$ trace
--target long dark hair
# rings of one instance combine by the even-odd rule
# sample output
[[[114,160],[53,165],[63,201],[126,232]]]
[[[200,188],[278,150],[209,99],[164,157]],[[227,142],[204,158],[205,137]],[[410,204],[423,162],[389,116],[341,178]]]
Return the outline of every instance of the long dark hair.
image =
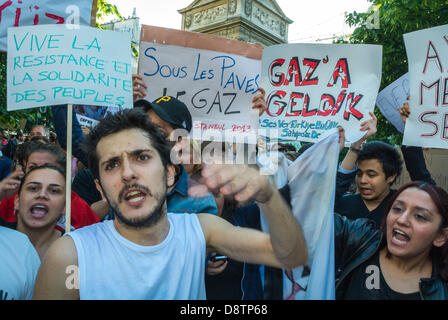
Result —
[[[391,198],[388,204],[385,216],[382,222],[381,231],[385,232],[386,228],[386,219],[395,201],[402,192],[410,188],[415,188],[426,192],[432,200],[442,218],[442,221],[439,230],[440,232],[444,228],[448,227],[448,194],[444,189],[426,182],[420,181],[414,181],[406,184],[399,188]],[[448,240],[442,247],[433,247],[430,253],[433,262],[436,266],[442,281],[448,282]]]

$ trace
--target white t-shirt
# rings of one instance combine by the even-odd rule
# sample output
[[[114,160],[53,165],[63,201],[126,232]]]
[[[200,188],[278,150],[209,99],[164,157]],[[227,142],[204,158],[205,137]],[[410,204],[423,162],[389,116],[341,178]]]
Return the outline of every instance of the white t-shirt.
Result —
[[[79,276],[78,274],[80,299],[96,300],[100,299],[115,300],[125,299],[136,300],[190,300],[205,299],[205,280],[206,242],[197,215],[168,213],[168,219],[170,227],[167,237],[159,244],[154,246],[142,246],[130,241],[119,234],[115,228],[112,219],[76,230],[67,234],[72,237],[76,247],[78,258]]]
[[[31,299],[32,297],[35,280],[40,264],[40,259],[38,254],[26,235],[20,232],[8,228],[0,227],[0,300],[18,300]]]

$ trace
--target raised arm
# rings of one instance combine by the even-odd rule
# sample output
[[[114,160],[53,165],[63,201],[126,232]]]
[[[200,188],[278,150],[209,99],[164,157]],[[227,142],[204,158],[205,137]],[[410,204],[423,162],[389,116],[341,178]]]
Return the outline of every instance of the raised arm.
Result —
[[[265,176],[261,176],[256,169],[238,165],[229,166],[221,165],[207,166],[203,171],[206,185],[211,192],[219,192],[226,196],[233,196],[238,202],[247,203],[255,200],[263,211],[270,230],[270,235],[253,229],[235,227],[224,220],[212,215],[199,214],[199,219],[206,238],[208,250],[219,252],[236,260],[284,268],[292,268],[306,264],[308,258],[306,242],[301,229],[288,206],[284,201],[275,186],[270,185]]]

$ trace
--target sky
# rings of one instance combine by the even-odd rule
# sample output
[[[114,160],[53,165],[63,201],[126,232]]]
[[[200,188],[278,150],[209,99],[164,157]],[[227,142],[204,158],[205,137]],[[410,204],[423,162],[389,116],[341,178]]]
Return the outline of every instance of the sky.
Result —
[[[331,42],[330,38],[336,35],[341,35],[350,34],[352,30],[345,22],[344,16],[346,12],[350,13],[354,11],[362,12],[366,12],[371,4],[366,0],[277,0],[277,2],[287,17],[294,21],[289,27],[289,43],[298,43]],[[108,0],[109,3],[116,5],[120,13],[125,17],[131,16],[135,6],[137,15],[140,19],[140,23],[162,27],[177,29],[181,29],[181,15],[177,10],[185,8],[193,2],[193,0]]]

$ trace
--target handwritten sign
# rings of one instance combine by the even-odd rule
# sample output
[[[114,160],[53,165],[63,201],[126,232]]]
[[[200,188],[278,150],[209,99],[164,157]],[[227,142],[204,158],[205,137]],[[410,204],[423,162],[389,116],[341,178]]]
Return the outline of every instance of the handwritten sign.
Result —
[[[261,46],[204,34],[146,26],[142,26],[139,63],[139,71],[148,87],[146,99],[150,101],[165,95],[173,96],[184,102],[189,109],[193,120],[193,132],[200,133],[201,137],[194,136],[202,140],[211,140],[228,141],[237,135],[255,134],[258,120],[257,112],[251,112],[252,101],[253,95],[257,92],[260,82],[261,54]]]
[[[444,25],[438,27],[417,31],[403,35],[407,53],[410,77],[410,103],[411,113],[406,123],[403,140],[403,144],[416,146],[440,148],[448,148],[448,71],[446,63],[448,58],[448,25]]]
[[[67,29],[64,25],[51,26],[47,25],[30,27],[10,28],[8,32],[7,110],[14,110],[62,104],[82,104],[100,106],[117,106],[132,107],[132,85],[130,39],[128,34],[81,26],[78,30]]]
[[[380,92],[377,97],[376,104],[380,110],[383,115],[390,121],[399,132],[404,133],[404,124],[397,109],[402,106],[404,102],[407,102],[407,98],[409,94],[409,74],[407,73],[389,85]]]
[[[15,1],[9,0],[0,0],[0,51],[7,51],[7,33],[9,27],[18,27],[32,25],[59,24],[69,23],[71,24],[90,25],[91,15],[96,12],[96,1],[88,0],[77,0],[76,4],[72,1],[34,0],[19,0]]]
[[[117,112],[123,108],[119,107],[107,107],[80,105],[74,105],[73,108],[76,116],[81,126],[85,126],[89,128],[93,128],[104,118],[109,114],[113,114]]]
[[[273,132],[277,132],[280,139],[287,140],[298,140],[312,142],[319,141],[333,132],[337,126],[341,126],[345,129],[347,141],[352,142],[361,138],[364,133],[359,131],[361,122],[370,119],[369,111],[373,111],[381,77],[381,63],[382,47],[374,45],[351,45],[339,44],[335,45],[317,44],[287,44],[272,46],[264,49],[262,63],[262,79],[261,86],[266,89],[268,109],[260,120],[260,128],[269,129],[268,136]]]

